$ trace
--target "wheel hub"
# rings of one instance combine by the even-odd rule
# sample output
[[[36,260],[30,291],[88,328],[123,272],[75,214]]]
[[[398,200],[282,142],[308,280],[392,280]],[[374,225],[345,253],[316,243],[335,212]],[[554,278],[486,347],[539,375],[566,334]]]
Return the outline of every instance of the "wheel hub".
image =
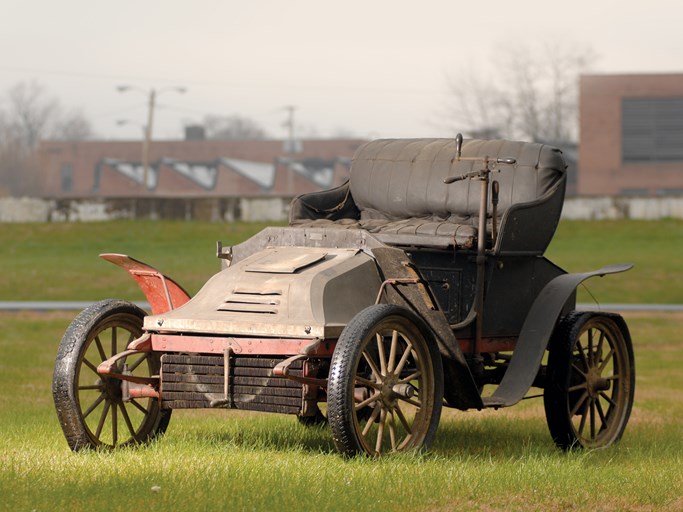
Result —
[[[589,395],[594,398],[602,391],[606,391],[610,389],[610,381],[607,379],[602,377],[601,373],[599,369],[594,367],[590,369],[588,373],[586,378],[588,391]]]
[[[122,381],[118,379],[110,378],[104,378],[99,381],[102,387],[103,394],[105,394],[108,400],[115,402],[121,402],[122,398]]]

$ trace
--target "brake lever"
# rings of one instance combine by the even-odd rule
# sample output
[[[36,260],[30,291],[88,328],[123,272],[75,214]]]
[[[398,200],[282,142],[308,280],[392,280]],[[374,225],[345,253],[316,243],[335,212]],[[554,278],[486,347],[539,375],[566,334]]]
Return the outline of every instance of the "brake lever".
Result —
[[[517,159],[508,157],[506,158],[497,158],[494,160],[490,160],[487,156],[482,159],[474,158],[460,158],[457,160],[480,160],[486,164],[486,168],[479,171],[473,171],[462,175],[446,177],[442,180],[446,184],[450,184],[455,182],[482,176],[482,173],[487,173],[493,171],[489,167],[489,163],[515,165]]]
[[[446,184],[450,184],[455,182],[464,180],[476,177],[478,177],[480,173],[478,171],[476,172],[472,172],[462,175],[452,176],[444,178],[443,181]]]

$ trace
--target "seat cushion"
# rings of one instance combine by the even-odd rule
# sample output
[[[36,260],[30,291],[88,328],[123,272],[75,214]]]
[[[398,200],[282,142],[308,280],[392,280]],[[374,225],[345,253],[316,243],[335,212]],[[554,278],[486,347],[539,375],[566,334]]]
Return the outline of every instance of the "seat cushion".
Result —
[[[335,221],[324,219],[294,221],[291,225],[300,227],[336,229],[363,229],[378,236],[379,239],[387,243],[408,244],[430,246],[454,246],[459,248],[468,249],[473,247],[477,230],[473,225],[457,223],[450,220],[441,220],[433,218],[410,218],[392,221],[385,219],[342,219]]]

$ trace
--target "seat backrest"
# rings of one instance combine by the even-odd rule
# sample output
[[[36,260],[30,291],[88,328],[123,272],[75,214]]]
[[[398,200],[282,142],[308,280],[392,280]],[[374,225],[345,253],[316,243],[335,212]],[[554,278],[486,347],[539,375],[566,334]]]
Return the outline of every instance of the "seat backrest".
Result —
[[[350,184],[351,193],[363,219],[401,219],[415,217],[429,217],[472,222],[479,212],[480,186],[478,180],[465,180],[447,185],[442,182],[447,176],[460,175],[480,168],[480,162],[455,160],[455,139],[433,138],[429,139],[382,139],[369,142],[359,148],[352,161]],[[516,165],[500,165],[501,171],[490,176],[500,183],[498,214],[502,217],[512,205],[536,201],[556,186],[564,177],[566,166],[560,150],[544,144],[501,140],[484,140],[470,139],[463,142],[462,157],[516,158]]]

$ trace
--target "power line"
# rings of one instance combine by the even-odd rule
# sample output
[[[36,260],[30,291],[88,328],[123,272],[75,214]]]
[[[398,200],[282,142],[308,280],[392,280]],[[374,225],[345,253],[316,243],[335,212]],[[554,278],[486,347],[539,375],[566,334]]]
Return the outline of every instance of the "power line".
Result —
[[[329,85],[258,83],[248,83],[213,81],[194,80],[181,78],[169,78],[145,76],[127,76],[92,73],[64,70],[29,68],[9,66],[0,66],[0,70],[49,75],[79,78],[104,79],[114,81],[149,81],[169,83],[183,83],[188,85],[197,86],[230,88],[267,89],[274,90],[279,89],[333,91],[360,92],[379,94],[385,94],[389,93],[431,95],[437,94],[450,95],[448,91],[439,89],[407,88],[360,87],[344,85]]]

